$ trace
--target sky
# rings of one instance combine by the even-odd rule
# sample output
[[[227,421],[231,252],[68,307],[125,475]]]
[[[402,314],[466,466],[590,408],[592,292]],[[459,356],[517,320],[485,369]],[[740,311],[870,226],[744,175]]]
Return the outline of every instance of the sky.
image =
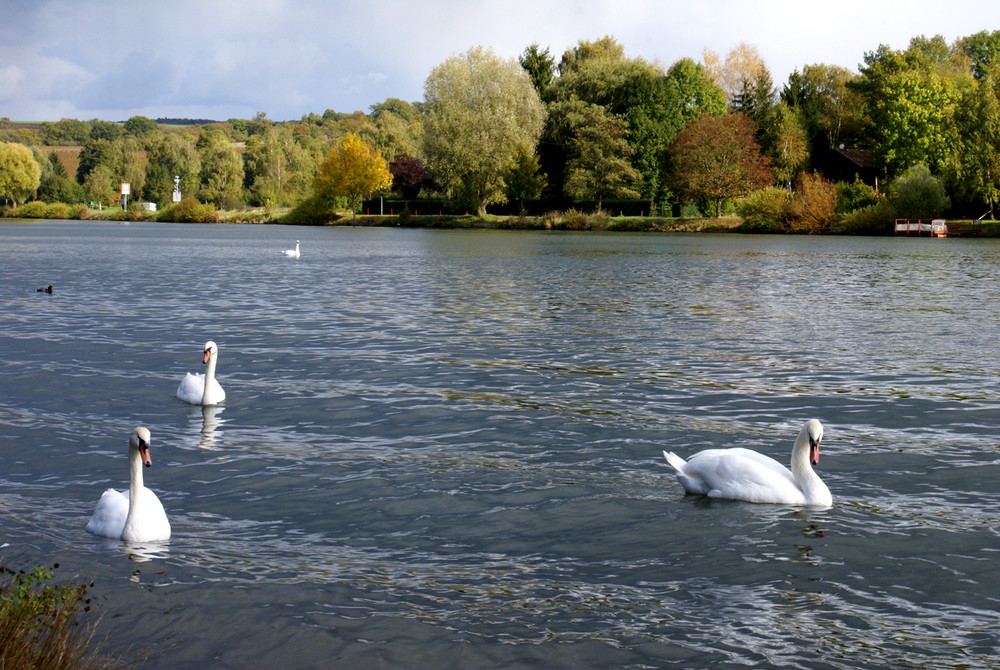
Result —
[[[624,47],[626,55],[669,66],[682,57],[699,61],[706,47],[722,56],[742,41],[756,46],[780,89],[792,71],[810,64],[838,65],[856,71],[865,54],[883,45],[904,50],[913,36],[941,34],[947,42],[985,30],[1000,30],[1000,3],[995,0],[839,0],[835,2],[808,0],[315,0],[0,0],[0,116],[16,121],[55,121],[65,119],[122,121],[132,117],[209,119],[250,118],[261,112],[274,121],[297,120],[310,113],[365,111],[388,98],[423,101],[424,83],[434,66],[475,46],[489,47],[501,58],[515,59],[532,43],[548,49],[556,60],[578,43],[611,35]]]

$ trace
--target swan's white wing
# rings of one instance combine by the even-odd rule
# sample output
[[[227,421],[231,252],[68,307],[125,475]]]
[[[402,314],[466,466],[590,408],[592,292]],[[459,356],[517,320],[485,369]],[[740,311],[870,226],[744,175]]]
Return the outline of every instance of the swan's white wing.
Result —
[[[727,449],[711,449],[700,452],[691,457],[684,466],[684,474],[703,483],[704,494],[713,497],[761,503],[805,504],[805,497],[789,470],[773,459],[757,452],[740,448]]]
[[[204,392],[204,384],[205,376],[201,373],[192,373],[188,372],[182,380],[176,392],[176,397],[190,404],[201,405]]]
[[[144,486],[139,492],[137,504],[126,519],[120,536],[122,540],[130,542],[147,542],[167,540],[171,534],[171,528],[164,509],[155,493]]]
[[[118,539],[121,535],[129,509],[129,500],[127,491],[122,493],[113,489],[108,489],[102,495],[86,528],[88,532],[100,536]]]

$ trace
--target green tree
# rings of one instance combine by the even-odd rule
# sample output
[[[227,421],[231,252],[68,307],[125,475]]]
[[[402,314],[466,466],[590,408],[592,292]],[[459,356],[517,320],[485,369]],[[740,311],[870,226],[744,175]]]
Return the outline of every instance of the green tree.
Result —
[[[682,127],[703,112],[722,114],[726,111],[726,95],[711,78],[703,66],[688,58],[682,58],[674,63],[667,72],[667,83],[671,90],[671,97],[679,109]]]
[[[1,143],[0,148],[0,194],[10,199],[16,209],[19,202],[26,200],[40,186],[41,169],[29,148],[21,144],[15,143]]]
[[[548,48],[542,49],[536,42],[527,47],[518,60],[520,65],[528,74],[534,87],[541,97],[552,80],[555,74],[555,59],[551,56]]]
[[[44,143],[50,146],[65,145],[74,145],[81,144],[88,139],[90,132],[90,125],[85,121],[64,118],[57,122],[41,122],[40,127]]]
[[[236,209],[243,204],[244,165],[241,157],[232,144],[223,136],[218,136],[202,151],[200,179],[201,189],[198,194],[200,201],[212,204],[221,209]]]
[[[933,175],[929,168],[922,164],[916,164],[892,182],[890,191],[893,197],[897,216],[901,218],[924,219],[941,216],[943,211],[950,205],[942,181]]]
[[[872,144],[872,149],[890,175],[897,174],[920,162],[940,170],[949,154],[948,131],[956,95],[955,83],[935,68],[923,52],[896,52],[883,45],[875,52],[866,53],[862,76],[850,85],[863,96]]]
[[[771,150],[770,154],[776,175],[781,183],[790,186],[796,175],[805,165],[809,157],[808,139],[806,133],[795,112],[784,103],[779,103],[774,110],[772,126],[768,128],[766,133],[770,138]]]
[[[678,133],[670,147],[672,166],[672,185],[682,199],[712,198],[716,204],[716,217],[721,217],[722,203],[727,198],[743,196],[772,184],[769,160],[762,155],[754,134],[753,124],[742,114],[728,113],[722,116],[703,114]]]
[[[58,202],[69,203],[78,203],[84,200],[83,188],[73,179],[69,175],[59,157],[58,153],[52,152],[46,157],[36,150],[35,157],[41,168],[40,184],[37,190],[37,196],[41,201],[52,203]]]
[[[983,80],[989,71],[1000,64],[1000,30],[995,31],[983,31],[964,38],[958,41],[958,46],[970,60],[973,75],[978,80]]]
[[[579,68],[583,63],[593,60],[601,60],[622,61],[626,60],[624,47],[611,36],[607,35],[600,39],[595,41],[580,40],[576,47],[567,50],[563,55],[559,65],[559,75],[565,75]]]
[[[954,192],[958,195],[988,203],[991,219],[995,218],[994,207],[1000,196],[1000,71],[996,67],[990,71],[972,87],[963,93],[960,102],[956,107],[954,116],[956,135],[949,165]]]
[[[281,206],[291,204],[306,197],[315,174],[316,162],[312,154],[303,148],[287,125],[269,126],[260,134],[249,137],[243,157],[245,168],[245,182],[255,203]]]
[[[159,126],[155,121],[144,116],[132,116],[123,125],[124,132],[137,137],[144,137],[152,134],[159,130]]]
[[[524,201],[539,198],[546,184],[546,176],[540,169],[538,158],[535,154],[530,153],[523,146],[519,146],[514,159],[514,163],[506,178],[508,199],[518,201],[521,212],[524,212]]]
[[[549,115],[541,150],[541,159],[555,190],[563,190],[567,174],[563,171],[573,152],[573,143],[585,110],[591,105],[602,106],[608,114],[620,117],[626,122],[631,165],[641,173],[642,179],[638,189],[641,196],[654,200],[662,197],[666,162],[665,148],[684,123],[687,100],[681,99],[680,80],[673,80],[657,67],[642,60],[625,58],[622,48],[610,38],[604,38],[597,48],[591,43],[584,43],[564,55],[560,76],[546,90]]]
[[[90,129],[88,139],[98,139],[113,140],[122,138],[125,132],[122,124],[113,122],[100,120],[95,118],[90,121]]]
[[[390,187],[392,183],[392,176],[385,161],[378,150],[371,147],[355,134],[349,133],[339,144],[332,147],[325,161],[320,164],[314,183],[314,189],[317,196],[328,200],[337,197],[346,197],[355,217],[362,204],[363,199],[373,193]]]
[[[192,194],[197,192],[200,186],[201,158],[194,139],[189,135],[181,135],[174,133],[165,133],[150,141],[146,171],[145,194],[148,199],[162,205],[172,202],[175,176],[180,177],[180,187],[182,194]],[[242,188],[242,170],[240,176],[240,185]]]
[[[822,64],[806,65],[801,73],[796,70],[790,77],[781,94],[782,101],[797,112],[808,137],[811,154],[816,155],[841,144],[852,147],[858,145],[866,126],[862,96],[849,84],[858,76],[845,68]]]
[[[506,201],[505,178],[513,164],[519,146],[533,152],[544,123],[545,111],[526,73],[515,61],[500,59],[487,49],[477,47],[451,58],[433,69],[425,84],[425,97],[429,111],[424,126],[424,153],[437,182],[449,197],[475,207],[480,216],[485,216],[488,204]]]
[[[106,164],[101,163],[88,172],[83,182],[84,191],[88,201],[96,203],[99,209],[116,201],[118,188],[112,169]]]
[[[636,198],[640,195],[635,186],[643,176],[629,164],[627,157],[632,151],[626,139],[626,125],[623,119],[607,114],[600,106],[593,106],[584,112],[584,121],[577,129],[573,144],[573,156],[567,165],[568,175],[564,188],[567,195],[578,200],[593,198],[597,201],[596,210],[600,213],[604,197]]]

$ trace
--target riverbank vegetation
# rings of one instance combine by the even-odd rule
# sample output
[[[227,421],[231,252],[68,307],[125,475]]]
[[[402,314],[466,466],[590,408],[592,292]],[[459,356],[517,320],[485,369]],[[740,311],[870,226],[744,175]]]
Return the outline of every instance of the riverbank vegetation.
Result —
[[[665,66],[629,56],[613,37],[580,42],[557,58],[539,44],[529,45],[516,61],[499,58],[489,48],[477,47],[448,59],[427,75],[424,101],[384,100],[366,112],[309,114],[295,121],[271,121],[263,112],[248,120],[182,122],[134,117],[123,122],[72,120],[23,124],[0,118],[0,205],[5,215],[22,217],[378,225],[434,225],[625,230],[723,229],[750,232],[887,234],[896,218],[992,219],[1000,181],[1000,31],[982,32],[947,43],[941,36],[913,38],[904,51],[881,46],[862,55],[858,72],[823,64],[804,65],[778,87],[755,47],[744,42],[722,57],[710,51]],[[126,206],[118,208],[124,182],[129,185]]]
[[[106,653],[101,641],[95,639],[95,622],[83,623],[83,615],[91,610],[91,600],[87,594],[92,583],[54,586],[49,583],[52,577],[51,571],[41,567],[35,567],[29,572],[24,570],[16,571],[0,566],[0,668],[9,669],[33,668],[62,669],[107,669],[135,667],[136,663]]]

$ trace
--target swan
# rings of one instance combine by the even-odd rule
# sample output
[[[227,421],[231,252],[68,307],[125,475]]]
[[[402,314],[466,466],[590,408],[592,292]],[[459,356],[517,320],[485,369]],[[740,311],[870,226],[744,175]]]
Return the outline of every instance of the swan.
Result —
[[[296,259],[300,258],[300,249],[299,251],[300,242],[297,240],[295,244],[295,249],[284,250],[284,255],[296,258]]]
[[[129,490],[124,493],[108,488],[102,495],[86,528],[89,533],[105,537],[115,538],[130,542],[148,542],[166,540],[171,536],[170,525],[162,505],[155,494],[143,485],[142,467],[152,465],[149,454],[150,434],[146,427],[137,427],[132,431],[129,442],[130,480]]]
[[[790,470],[773,459],[758,452],[742,448],[710,449],[699,452],[686,461],[673,453],[664,451],[664,457],[675,470],[677,477],[687,493],[758,503],[772,503],[794,505],[831,506],[833,499],[828,488],[811,467],[819,462],[819,446],[823,436],[823,425],[817,420],[808,420],[800,431],[792,450]]]
[[[180,399],[191,404],[200,405],[213,405],[223,402],[226,396],[225,392],[215,377],[218,352],[218,347],[214,341],[209,341],[204,344],[203,364],[207,364],[206,373],[187,373],[177,389],[176,396]]]

